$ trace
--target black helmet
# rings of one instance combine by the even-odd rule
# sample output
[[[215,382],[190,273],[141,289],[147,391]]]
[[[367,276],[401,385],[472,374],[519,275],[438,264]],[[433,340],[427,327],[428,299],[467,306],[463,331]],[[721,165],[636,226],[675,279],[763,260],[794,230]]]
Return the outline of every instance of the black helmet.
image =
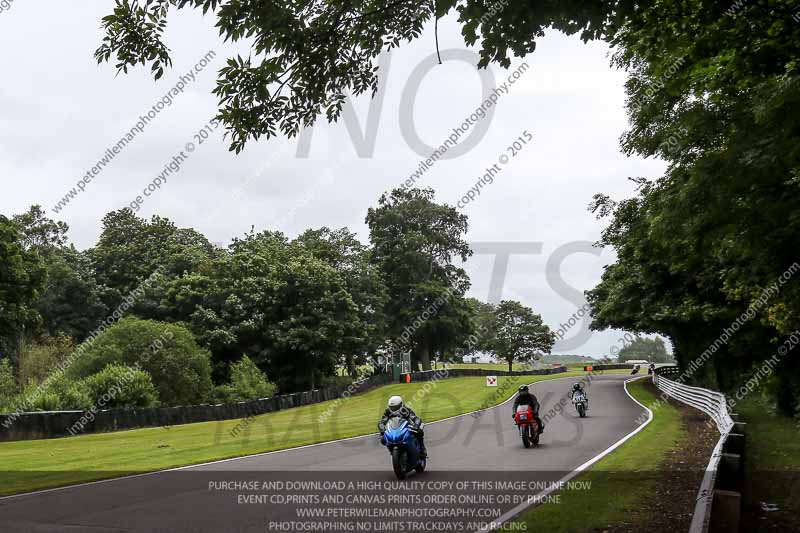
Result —
[[[518,392],[521,393],[527,393],[529,392],[529,388],[527,385],[523,385],[519,387]]]
[[[573,385],[573,390],[577,391],[582,389],[582,387],[581,383],[578,382]]]

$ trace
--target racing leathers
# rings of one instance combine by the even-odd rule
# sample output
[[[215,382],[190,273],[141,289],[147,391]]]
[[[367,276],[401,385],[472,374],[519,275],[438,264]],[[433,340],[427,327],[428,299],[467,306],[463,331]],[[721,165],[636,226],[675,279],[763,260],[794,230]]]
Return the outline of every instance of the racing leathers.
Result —
[[[388,408],[384,412],[384,413],[378,424],[379,431],[382,438],[386,430],[386,425],[390,418],[399,417],[407,420],[420,445],[422,457],[427,457],[427,450],[424,441],[423,421],[417,416],[413,410],[405,405],[404,405],[394,412]]]
[[[543,434],[544,425],[539,415],[540,404],[535,394],[528,392],[529,393],[520,392],[515,399],[512,412],[512,416],[514,416],[518,407],[521,405],[527,405],[532,407],[535,418],[539,428],[539,432]]]

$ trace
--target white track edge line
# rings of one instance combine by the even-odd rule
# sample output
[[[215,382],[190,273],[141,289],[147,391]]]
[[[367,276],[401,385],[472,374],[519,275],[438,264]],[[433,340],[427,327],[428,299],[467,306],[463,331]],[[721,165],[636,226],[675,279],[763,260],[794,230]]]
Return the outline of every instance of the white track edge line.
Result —
[[[648,420],[631,432],[599,454],[581,465],[557,481],[553,483],[551,487],[540,492],[533,496],[533,502],[525,502],[520,504],[500,517],[495,519],[484,527],[475,533],[484,533],[492,531],[500,527],[506,522],[519,515],[522,511],[540,506],[544,503],[541,499],[556,491],[558,486],[564,485],[569,481],[612,452],[646,427],[653,420],[653,412],[646,406],[634,398],[628,391],[627,386],[629,382],[649,377],[644,375],[634,378],[628,379],[623,382],[623,388],[628,397],[648,412]]]
[[[240,456],[200,463],[122,476],[68,485],[4,496],[0,496],[0,502],[17,498],[26,497],[106,483],[132,479],[169,472],[185,470],[220,463],[287,452],[371,437],[378,435],[378,433],[367,434],[306,445]],[[501,403],[492,406],[430,422],[424,425],[430,425],[494,409],[506,404],[513,399],[516,390],[510,397]],[[528,384],[533,387],[538,383],[574,378],[579,376],[566,376],[550,379],[541,380]],[[515,377],[513,376],[500,376],[504,377]]]

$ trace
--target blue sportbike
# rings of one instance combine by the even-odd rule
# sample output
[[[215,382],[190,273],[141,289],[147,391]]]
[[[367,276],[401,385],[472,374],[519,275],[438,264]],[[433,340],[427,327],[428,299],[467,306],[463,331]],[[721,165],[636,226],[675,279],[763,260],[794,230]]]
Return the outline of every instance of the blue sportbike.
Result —
[[[422,457],[420,444],[415,433],[415,428],[411,426],[407,420],[399,417],[393,417],[386,423],[386,430],[381,441],[388,449],[392,457],[394,473],[398,479],[405,479],[406,475],[413,470],[421,474],[426,469],[426,458]]]

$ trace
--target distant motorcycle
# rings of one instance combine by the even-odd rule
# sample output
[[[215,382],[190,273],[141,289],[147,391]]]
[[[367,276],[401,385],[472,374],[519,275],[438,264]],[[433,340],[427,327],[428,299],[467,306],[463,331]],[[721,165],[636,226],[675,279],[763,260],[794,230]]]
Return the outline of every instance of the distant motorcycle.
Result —
[[[532,406],[527,405],[518,406],[514,415],[514,419],[520,434],[524,447],[529,448],[531,444],[538,445],[540,434],[540,429],[534,415]]]
[[[634,365],[632,370],[631,375],[637,374],[639,372],[640,368],[640,366],[638,365]]]
[[[413,470],[421,474],[426,469],[426,459],[420,455],[421,448],[414,429],[407,420],[395,416],[387,422],[382,442],[388,449],[391,455],[394,472],[397,478],[403,480]]]
[[[580,390],[574,393],[572,399],[574,405],[580,417],[583,418],[586,416],[586,411],[588,407],[588,399],[584,391]]]

